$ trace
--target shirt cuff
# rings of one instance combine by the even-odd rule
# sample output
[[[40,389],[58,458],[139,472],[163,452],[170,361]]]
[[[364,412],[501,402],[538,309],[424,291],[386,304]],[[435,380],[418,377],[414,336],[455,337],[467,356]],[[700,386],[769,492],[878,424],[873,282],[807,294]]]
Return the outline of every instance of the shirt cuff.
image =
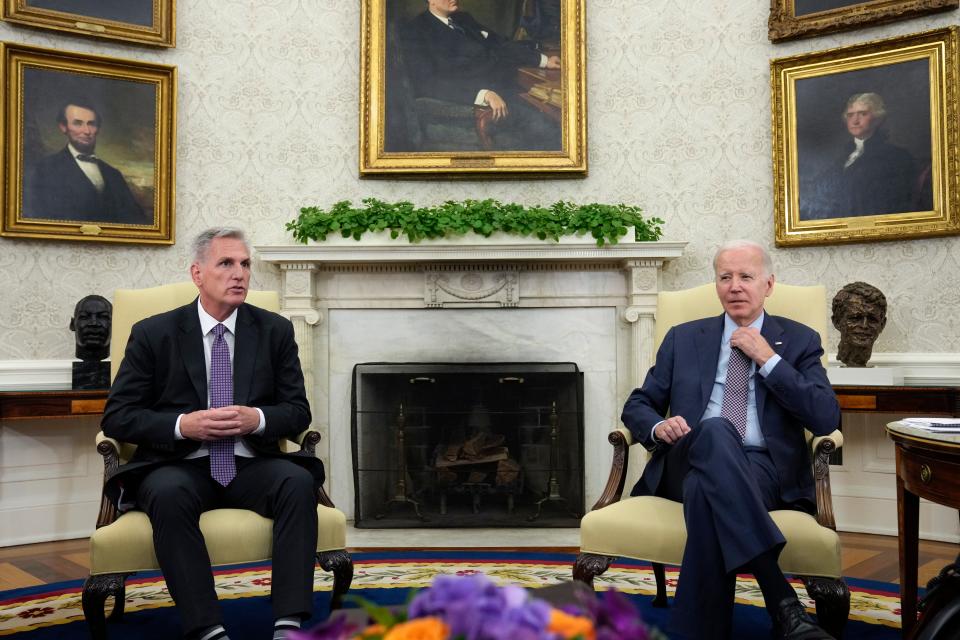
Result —
[[[764,365],[760,368],[758,372],[762,377],[766,378],[772,371],[781,360],[781,356],[779,354],[775,354],[770,357]]]
[[[548,58],[545,54],[540,54],[540,59],[539,68],[546,68],[548,63]]]
[[[657,438],[655,434],[655,429],[660,425],[667,421],[665,420],[661,420],[652,427],[650,434],[647,444],[651,444],[655,447],[660,445],[663,442]]]
[[[265,417],[263,412],[259,407],[254,407],[258,413],[260,417],[258,426],[252,433],[252,435],[262,435],[265,431]]]
[[[175,431],[174,435],[176,440],[182,440],[186,439],[182,434],[180,430],[180,423],[182,418],[184,414],[180,414],[177,418],[175,425]]]
[[[474,104],[477,106],[488,106],[486,100],[486,95],[488,91],[487,89],[481,89],[477,94]]]

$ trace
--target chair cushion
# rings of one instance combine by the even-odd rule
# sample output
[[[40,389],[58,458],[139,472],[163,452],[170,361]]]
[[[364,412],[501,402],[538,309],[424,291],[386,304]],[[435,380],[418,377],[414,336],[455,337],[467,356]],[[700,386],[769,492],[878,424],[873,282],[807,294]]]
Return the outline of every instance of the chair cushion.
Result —
[[[213,565],[266,561],[272,557],[272,521],[251,511],[239,509],[217,509],[202,514],[200,524]],[[122,515],[114,522],[95,531],[90,540],[90,574],[127,573],[160,569],[154,550],[152,526],[146,514],[140,511],[131,511]],[[346,521],[344,514],[339,510],[318,505],[318,526],[317,552],[345,549]]]
[[[681,562],[686,539],[686,533],[681,503],[658,497],[645,496],[629,498],[586,514],[581,521],[581,553],[623,557],[678,566]],[[782,510],[771,512],[771,516],[787,540],[778,562],[785,573],[836,578],[841,577],[840,540],[836,532],[817,523],[815,518],[804,512]]]

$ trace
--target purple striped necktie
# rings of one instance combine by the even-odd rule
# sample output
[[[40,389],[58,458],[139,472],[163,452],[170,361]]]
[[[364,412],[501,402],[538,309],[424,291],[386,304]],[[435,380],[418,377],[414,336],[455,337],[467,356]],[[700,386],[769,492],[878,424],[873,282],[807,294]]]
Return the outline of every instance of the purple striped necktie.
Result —
[[[211,350],[210,377],[209,385],[210,399],[210,408],[220,408],[233,404],[233,392],[232,369],[229,351],[224,335],[226,328],[223,324],[217,324],[212,331],[215,337]],[[234,449],[235,437],[229,436],[209,442],[210,469],[212,477],[221,485],[226,486],[236,477],[236,469]]]
[[[742,441],[745,437],[747,425],[747,407],[751,361],[739,348],[731,347],[721,408],[721,416],[728,419],[735,427]]]

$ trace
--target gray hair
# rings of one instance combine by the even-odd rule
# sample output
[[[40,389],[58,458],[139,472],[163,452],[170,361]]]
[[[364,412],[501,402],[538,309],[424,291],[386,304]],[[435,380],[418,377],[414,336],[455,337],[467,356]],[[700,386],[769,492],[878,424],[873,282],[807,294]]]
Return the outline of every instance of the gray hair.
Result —
[[[741,239],[726,241],[716,251],[713,258],[713,265],[714,271],[716,274],[719,256],[723,253],[732,250],[743,249],[753,249],[760,252],[762,261],[762,266],[765,276],[773,275],[773,263],[771,257],[763,246],[753,241]]]
[[[213,227],[200,232],[192,242],[193,260],[196,263],[201,263],[205,261],[210,247],[213,241],[218,238],[229,238],[242,241],[246,247],[248,252],[250,252],[250,246],[245,237],[244,231],[238,228],[226,227]]]
[[[841,117],[845,123],[846,117],[846,113],[853,104],[857,102],[861,102],[869,107],[872,114],[881,121],[885,119],[887,114],[885,103],[882,97],[878,93],[869,92],[867,93],[860,93],[852,95],[848,100]]]

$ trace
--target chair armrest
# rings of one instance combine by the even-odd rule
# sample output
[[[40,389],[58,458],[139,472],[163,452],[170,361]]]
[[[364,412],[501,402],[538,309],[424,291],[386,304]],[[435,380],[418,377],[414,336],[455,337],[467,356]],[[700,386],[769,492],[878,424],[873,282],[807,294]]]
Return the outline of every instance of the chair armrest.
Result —
[[[608,440],[614,448],[612,464],[607,483],[602,494],[591,510],[596,510],[617,502],[621,499],[626,477],[627,467],[629,459],[629,448],[633,441],[631,432],[627,429],[620,427],[608,434]]]
[[[98,432],[96,439],[96,450],[103,457],[104,469],[104,486],[108,476],[119,467],[121,445],[119,441],[105,436],[102,432]],[[106,494],[102,492],[100,509],[97,520],[96,529],[112,523],[117,519],[118,513],[115,505],[107,498]]]
[[[820,525],[836,530],[835,519],[832,504],[832,496],[829,472],[829,459],[832,453],[840,448],[843,443],[842,433],[838,430],[824,436],[816,437],[811,440],[817,508],[816,518]]]
[[[291,439],[300,444],[300,450],[316,456],[316,448],[322,437],[320,432],[314,429],[307,429]],[[322,485],[318,488],[317,497],[317,501],[320,505],[331,508],[335,508],[334,504]]]

